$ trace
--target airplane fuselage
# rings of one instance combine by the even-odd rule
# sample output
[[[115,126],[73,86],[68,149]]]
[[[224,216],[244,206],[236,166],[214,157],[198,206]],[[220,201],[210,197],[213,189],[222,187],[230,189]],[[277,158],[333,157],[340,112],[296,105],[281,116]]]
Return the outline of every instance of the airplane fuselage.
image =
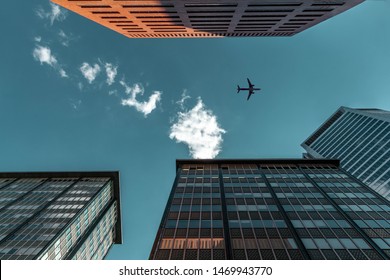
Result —
[[[253,87],[249,88],[241,88],[240,86],[240,90],[246,90],[253,91],[260,90],[260,88],[251,88]]]

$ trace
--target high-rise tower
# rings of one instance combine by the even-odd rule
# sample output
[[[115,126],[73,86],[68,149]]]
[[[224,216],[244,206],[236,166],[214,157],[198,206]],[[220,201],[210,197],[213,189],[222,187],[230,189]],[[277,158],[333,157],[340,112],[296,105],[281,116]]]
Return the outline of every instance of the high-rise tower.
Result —
[[[61,259],[103,259],[113,243],[122,243],[119,186],[119,172],[37,172],[35,173],[0,173],[0,260]]]
[[[306,157],[317,158],[331,158],[340,159],[340,166],[389,200],[390,200],[390,112],[377,109],[354,109],[345,107],[341,107],[327,120],[309,137],[302,143],[302,147],[307,151]]]
[[[332,0],[236,0],[229,1],[221,0],[92,0],[51,0],[54,2],[87,18],[130,38],[173,38],[184,37],[193,38],[206,37],[247,36],[292,36],[317,24],[349,9],[364,1],[362,0],[350,0],[346,1]]]
[[[367,186],[338,168],[339,162],[335,160],[302,159],[298,160],[234,159],[236,160],[177,160],[176,165],[177,173],[169,199],[150,255],[150,259],[325,259],[390,259],[390,203]]]

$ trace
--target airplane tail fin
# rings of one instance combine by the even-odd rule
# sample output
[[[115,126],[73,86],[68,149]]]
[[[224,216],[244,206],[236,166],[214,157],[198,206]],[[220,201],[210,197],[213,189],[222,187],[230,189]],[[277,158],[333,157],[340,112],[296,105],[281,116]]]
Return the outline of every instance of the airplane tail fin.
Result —
[[[239,85],[237,85],[237,93],[239,93],[241,89]]]

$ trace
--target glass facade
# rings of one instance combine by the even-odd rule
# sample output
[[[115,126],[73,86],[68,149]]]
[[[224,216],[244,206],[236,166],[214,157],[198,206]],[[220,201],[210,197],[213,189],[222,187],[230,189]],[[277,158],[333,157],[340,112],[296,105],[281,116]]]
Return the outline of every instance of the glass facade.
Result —
[[[302,146],[312,158],[332,158],[339,159],[341,167],[368,185],[390,201],[390,112],[376,109],[354,109],[342,107],[302,144]]]
[[[338,168],[339,161],[333,160],[304,160],[177,160],[177,174],[150,257],[152,259],[282,259],[286,260],[309,259],[390,259],[390,203],[367,186]]]
[[[0,259],[5,260],[10,259],[14,260],[47,259],[53,260],[66,259],[103,259],[113,243],[121,243],[119,204],[119,185],[117,172],[98,172],[62,173],[54,173],[1,173],[0,186]]]

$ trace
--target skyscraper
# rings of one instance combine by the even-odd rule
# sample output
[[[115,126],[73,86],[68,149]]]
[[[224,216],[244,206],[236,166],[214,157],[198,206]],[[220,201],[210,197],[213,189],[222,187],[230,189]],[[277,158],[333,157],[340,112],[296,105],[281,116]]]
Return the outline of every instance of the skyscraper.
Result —
[[[367,186],[338,168],[339,161],[318,159],[277,160],[255,159],[233,160],[177,160],[176,166],[177,173],[167,205],[149,259],[325,259],[390,259],[390,203]]]
[[[340,166],[389,200],[390,200],[390,112],[377,109],[354,109],[345,107],[341,107],[327,120],[309,137],[302,143],[302,147],[307,151],[306,157],[317,158],[331,158],[340,159]]]
[[[291,0],[287,1],[271,0],[264,1],[260,0],[235,0],[231,1],[219,0],[114,0],[96,0],[92,1],[80,0],[51,0],[54,2],[87,18],[130,38],[166,38],[189,37],[189,38],[239,36],[292,36],[317,24],[349,9],[364,1],[362,0],[350,0],[346,1],[332,0]]]
[[[35,259],[103,259],[113,243],[122,243],[120,209],[119,172],[37,172],[35,173],[0,173],[0,259],[26,260]]]

